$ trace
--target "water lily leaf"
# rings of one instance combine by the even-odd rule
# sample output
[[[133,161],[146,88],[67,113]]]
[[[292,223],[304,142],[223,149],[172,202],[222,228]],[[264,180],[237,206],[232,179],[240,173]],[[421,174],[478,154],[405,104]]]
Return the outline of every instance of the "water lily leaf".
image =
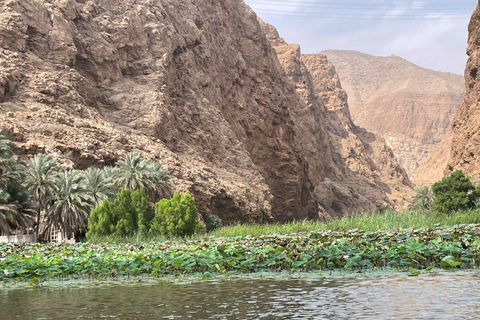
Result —
[[[184,260],[181,258],[175,258],[172,263],[172,266],[177,269],[179,269],[182,264],[183,264]]]
[[[452,256],[445,256],[440,262],[440,267],[444,269],[448,269],[456,267],[460,265],[461,263],[460,261],[456,261],[454,257]]]

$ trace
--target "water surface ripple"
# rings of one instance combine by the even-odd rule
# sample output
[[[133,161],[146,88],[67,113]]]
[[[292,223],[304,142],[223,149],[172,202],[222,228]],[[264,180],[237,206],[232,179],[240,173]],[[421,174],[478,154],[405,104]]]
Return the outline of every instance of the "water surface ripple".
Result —
[[[218,319],[479,319],[480,303],[480,272],[463,272],[411,277],[401,274],[391,277],[329,278],[321,280],[304,279],[290,280],[267,280],[263,279],[189,283],[185,284],[160,283],[152,285],[118,285],[75,287],[19,289],[0,289],[0,320],[19,319]]]

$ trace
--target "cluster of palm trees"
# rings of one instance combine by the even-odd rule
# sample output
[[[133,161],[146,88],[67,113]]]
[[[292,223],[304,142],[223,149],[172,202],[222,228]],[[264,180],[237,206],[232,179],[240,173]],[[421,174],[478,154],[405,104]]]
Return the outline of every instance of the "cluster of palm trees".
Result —
[[[24,167],[18,164],[17,159],[12,150],[8,141],[2,136],[0,136],[0,234],[8,234],[13,229],[27,228],[33,224],[33,218],[34,212],[29,204],[29,196],[24,188],[19,184],[24,180],[25,174]]]
[[[63,170],[58,164],[54,158],[46,154],[37,154],[32,158],[25,161],[25,165],[18,164],[18,158],[13,154],[8,140],[4,137],[0,137],[0,233],[7,234],[14,228],[26,228],[32,225],[32,216],[36,216],[36,226],[37,234],[48,237],[54,231],[60,231],[63,238],[70,238],[72,234],[79,235],[86,232],[88,218],[90,211],[105,200],[113,200],[118,191],[126,189],[133,190],[143,188],[154,201],[171,196],[170,174],[160,165],[142,157],[139,152],[131,152],[114,167],[106,167],[102,169],[92,167],[83,171],[77,170]]]

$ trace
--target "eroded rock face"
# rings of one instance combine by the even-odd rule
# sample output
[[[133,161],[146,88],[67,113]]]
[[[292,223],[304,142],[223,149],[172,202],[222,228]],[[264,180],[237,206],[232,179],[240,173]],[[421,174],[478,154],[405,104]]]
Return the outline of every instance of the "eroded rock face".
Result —
[[[1,125],[16,138],[18,148],[29,154],[42,149],[79,168],[95,165],[112,164],[129,151],[137,149],[152,158],[160,160],[176,177],[174,184],[180,191],[187,190],[195,195],[203,211],[217,214],[227,223],[235,221],[260,221],[315,217],[316,209],[305,172],[306,163],[296,149],[294,128],[288,107],[296,103],[296,95],[288,91],[273,50],[262,34],[254,13],[242,2],[232,0],[223,2],[162,0],[148,1],[29,1],[18,0],[2,2],[0,15],[1,73],[0,80],[2,108]]]
[[[377,57],[354,51],[344,51],[333,50],[323,52],[335,66],[340,76],[342,85],[347,92],[353,120],[356,124],[383,137],[396,155],[400,163],[406,170],[413,182],[418,185],[434,183],[428,177],[436,178],[439,171],[425,172],[430,170],[428,164],[419,169],[425,159],[437,149],[444,137],[450,133],[454,115],[458,109],[464,97],[464,80],[462,76],[449,73],[439,72],[422,68],[406,60],[396,56],[384,57]],[[442,166],[447,166],[445,161]],[[433,164],[429,159],[428,163]]]
[[[196,197],[201,212],[220,215],[224,223],[279,221],[309,218],[315,219],[322,215],[342,215],[348,212],[385,208],[393,205],[374,179],[360,185],[345,165],[338,146],[329,140],[335,126],[321,124],[330,113],[318,103],[309,83],[302,93],[287,64],[282,68],[253,11],[240,0],[144,0],[140,1],[8,0],[0,3],[0,125],[3,131],[10,133],[20,154],[26,156],[45,151],[57,157],[68,167],[85,168],[89,166],[112,165],[130,151],[139,150],[146,156],[162,163],[174,176],[173,184],[179,192],[189,191]],[[303,71],[299,76],[307,76],[306,68],[300,64]]]
[[[334,212],[348,212],[350,207],[356,207],[358,211],[368,211],[390,207],[403,208],[411,198],[412,186],[407,174],[399,164],[392,152],[383,139],[357,126],[352,122],[346,93],[341,86],[339,78],[333,66],[324,55],[302,55],[298,45],[286,43],[279,35],[275,28],[268,24],[264,24],[265,31],[276,52],[289,80],[294,84],[297,93],[304,103],[301,109],[294,110],[294,116],[304,153],[310,165],[310,177],[315,187],[315,195],[321,206],[326,208],[335,207]],[[324,150],[333,150],[326,154]],[[320,159],[317,155],[324,155]],[[333,213],[326,209],[327,213]]]
[[[435,150],[429,154],[429,156],[424,160],[419,168],[415,178],[416,185],[421,186],[427,186],[431,185],[436,182],[441,180],[444,176],[447,165],[450,159],[451,154],[453,131],[449,131]]]
[[[466,91],[465,99],[456,116],[453,126],[454,136],[453,134],[451,154],[447,171],[451,171],[455,169],[460,169],[476,180],[478,180],[480,165],[480,81],[478,81],[478,71],[480,67],[480,6],[477,2],[477,6],[472,16],[469,26],[469,36],[467,53],[469,57],[465,71]]]

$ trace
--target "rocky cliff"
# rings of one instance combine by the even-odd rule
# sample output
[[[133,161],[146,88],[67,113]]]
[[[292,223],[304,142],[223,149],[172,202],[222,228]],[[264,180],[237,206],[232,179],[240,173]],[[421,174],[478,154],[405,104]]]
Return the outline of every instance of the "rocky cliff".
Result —
[[[428,186],[440,180],[444,177],[447,165],[450,159],[452,144],[453,132],[454,131],[450,130],[440,143],[436,149],[431,152],[427,158],[423,160],[420,166],[417,171],[415,178],[415,182],[417,186]]]
[[[382,136],[398,158],[400,163],[407,171],[412,181],[418,185],[425,183],[430,184],[437,180],[430,181],[428,177],[437,178],[438,170],[429,173],[429,166],[427,165],[418,170],[424,160],[435,151],[444,137],[450,133],[453,118],[463,99],[464,87],[464,79],[459,75],[434,71],[422,68],[408,61],[396,56],[384,57],[377,57],[354,51],[340,51],[332,50],[323,52],[334,64],[339,74],[343,86],[348,94],[352,117],[355,123]],[[441,166],[447,166],[445,161]]]
[[[330,204],[336,207],[341,207],[343,211],[348,211],[349,206],[374,209],[370,204],[374,203],[381,207],[390,203],[397,208],[404,207],[411,194],[411,183],[405,171],[398,163],[390,148],[387,147],[383,139],[357,126],[352,122],[346,93],[341,86],[338,75],[334,67],[324,55],[302,55],[299,45],[286,43],[279,35],[276,29],[271,25],[263,24],[266,33],[276,52],[289,80],[295,84],[295,88],[305,105],[294,113],[298,129],[302,129],[300,145],[304,147],[306,157],[310,165],[310,177],[315,186],[315,196],[322,204],[336,198],[333,194],[337,193],[343,196],[343,202]],[[327,154],[322,150],[334,150]],[[324,154],[323,158],[318,158],[318,154]],[[317,174],[320,172],[327,174],[325,176]]]
[[[81,168],[113,164],[131,150],[139,150],[146,156],[161,162],[174,176],[173,184],[178,191],[189,191],[196,197],[202,213],[218,214],[225,223],[316,218],[320,215],[340,215],[354,211],[381,209],[395,205],[387,196],[390,186],[370,178],[361,180],[347,167],[338,142],[330,142],[331,130],[338,130],[334,124],[322,124],[330,112],[307,99],[317,100],[310,88],[298,89],[287,64],[283,69],[254,12],[241,1],[179,0],[104,0],[100,1],[48,0],[9,0],[0,3],[0,124],[2,131],[10,133],[20,155],[27,155],[45,151],[56,156],[67,166]]]
[[[452,146],[449,163],[448,171],[455,169],[461,169],[467,174],[478,181],[480,166],[480,82],[477,78],[480,65],[480,2],[477,6],[471,18],[468,30],[469,34],[467,53],[469,57],[465,71],[466,91],[465,99],[456,116],[453,126],[453,132]]]

